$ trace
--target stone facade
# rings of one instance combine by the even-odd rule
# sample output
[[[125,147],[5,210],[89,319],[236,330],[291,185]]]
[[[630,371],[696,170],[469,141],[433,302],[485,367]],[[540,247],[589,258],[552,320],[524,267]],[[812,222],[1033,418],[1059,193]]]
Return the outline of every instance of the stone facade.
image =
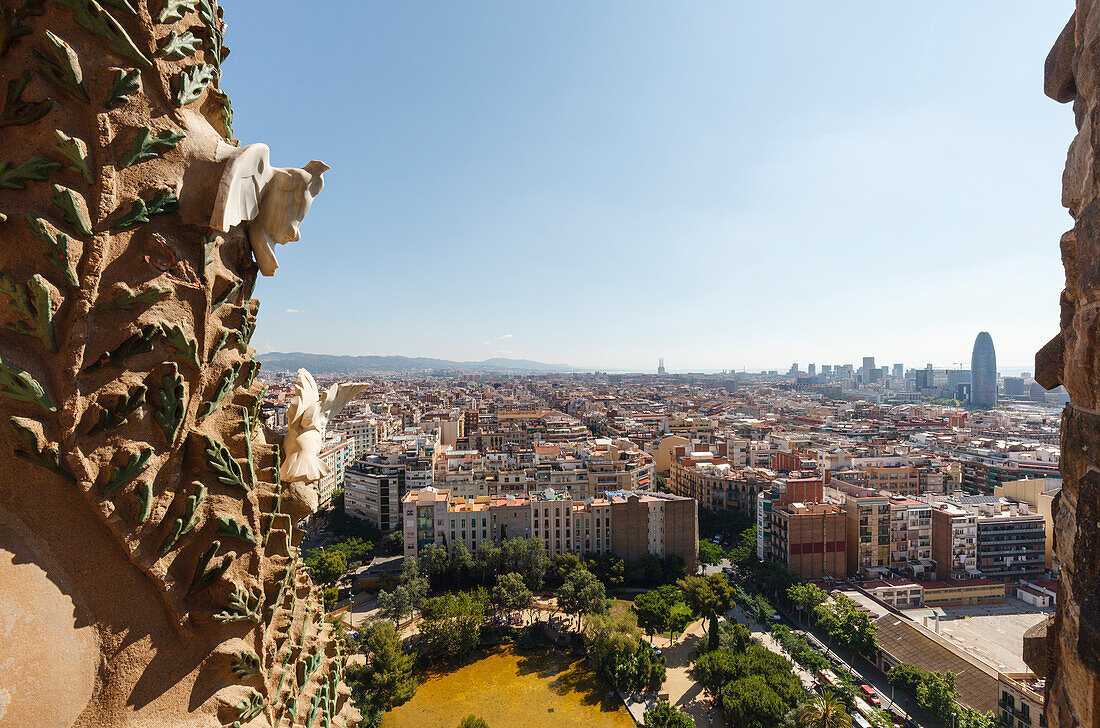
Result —
[[[7,630],[0,719],[13,725],[77,727],[351,725],[358,719],[341,678],[345,661],[322,615],[320,595],[300,565],[292,525],[308,511],[299,491],[279,483],[279,450],[256,422],[262,391],[250,342],[259,303],[250,297],[257,273],[247,220],[218,233],[212,214],[224,193],[226,161],[236,154],[230,101],[219,88],[225,27],[216,0],[5,0],[0,9],[0,410],[0,599]]]
[[[1063,415],[1061,472],[1065,483],[1055,503],[1055,555],[1062,565],[1057,616],[1048,631],[1045,654],[1037,648],[1040,639],[1031,631],[1025,641],[1025,657],[1034,669],[1048,668],[1047,721],[1050,728],[1100,727],[1100,493],[1100,198],[1100,181],[1094,171],[1100,144],[1100,4],[1094,0],[1078,0],[1076,10],[1057,40],[1045,63],[1045,92],[1059,103],[1071,103],[1078,132],[1070,147],[1063,177],[1062,201],[1074,219],[1074,227],[1061,237],[1061,250],[1067,281],[1061,300],[1060,333],[1036,355],[1036,379],[1048,390],[1063,384],[1072,398]]]

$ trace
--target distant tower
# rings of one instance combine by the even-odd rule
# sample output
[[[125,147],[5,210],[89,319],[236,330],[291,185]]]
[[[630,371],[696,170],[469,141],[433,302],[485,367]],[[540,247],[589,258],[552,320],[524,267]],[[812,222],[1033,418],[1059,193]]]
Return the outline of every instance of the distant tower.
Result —
[[[666,374],[666,371],[663,356],[659,360],[659,364],[657,374],[662,376]]]
[[[877,379],[878,371],[875,365],[875,357],[863,357],[862,376],[863,374],[863,383],[868,384],[874,381]]]
[[[977,337],[974,344],[971,362],[971,387],[970,400],[972,404],[982,407],[991,407],[997,404],[997,370],[995,349],[990,334],[983,331]]]

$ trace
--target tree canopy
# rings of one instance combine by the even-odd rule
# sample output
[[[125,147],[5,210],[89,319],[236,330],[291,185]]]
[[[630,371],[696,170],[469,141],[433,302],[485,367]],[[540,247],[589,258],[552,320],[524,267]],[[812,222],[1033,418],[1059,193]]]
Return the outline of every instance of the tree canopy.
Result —
[[[717,626],[718,617],[728,611],[732,604],[732,590],[726,578],[719,573],[704,577],[691,576],[679,580],[678,585],[683,593],[685,602],[694,613],[702,615],[709,620],[710,649],[716,648],[718,643]]]
[[[725,557],[725,552],[719,545],[708,540],[700,540],[699,544],[698,559],[701,564],[716,565],[720,563]]]
[[[671,608],[669,604],[658,591],[650,591],[636,596],[633,603],[633,609],[637,617],[639,627],[649,635],[662,632],[668,628],[671,618]]]
[[[558,592],[558,604],[567,613],[573,615],[581,615],[607,612],[607,601],[604,585],[591,572],[583,568],[577,568],[568,575]]]
[[[354,702],[365,715],[371,715],[387,711],[405,702],[415,694],[417,683],[413,675],[413,656],[405,653],[396,629],[389,621],[378,621],[366,627],[359,638],[366,655],[365,665],[348,668],[346,675]]]
[[[519,611],[529,608],[533,600],[533,594],[524,581],[521,575],[514,571],[498,576],[497,583],[493,588],[491,594],[491,603],[498,608],[507,611]]]
[[[831,691],[827,690],[821,695],[811,699],[804,704],[799,714],[798,721],[799,728],[851,728],[851,719],[843,702]]]
[[[686,713],[674,707],[668,701],[659,701],[655,707],[644,714],[644,728],[695,728],[694,720]]]

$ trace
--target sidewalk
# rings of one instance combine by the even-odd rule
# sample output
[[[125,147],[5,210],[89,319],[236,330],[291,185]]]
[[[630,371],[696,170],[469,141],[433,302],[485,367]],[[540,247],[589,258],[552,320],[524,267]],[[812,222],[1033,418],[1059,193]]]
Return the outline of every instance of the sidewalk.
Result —
[[[662,689],[668,692],[670,703],[690,714],[697,728],[726,728],[726,722],[712,699],[706,695],[702,686],[697,683],[690,674],[690,669],[695,657],[694,650],[695,642],[704,635],[704,620],[697,620],[689,625],[681,635],[670,643],[667,637],[654,637],[654,645],[662,649],[666,662],[666,679]]]
[[[732,615],[734,621],[746,625],[750,630],[754,639],[768,649],[787,658],[792,664],[795,673],[801,681],[805,690],[813,691],[817,684],[816,679],[813,674],[798,664],[783,648],[774,638],[771,634],[758,624],[750,619],[738,604],[725,615],[728,620]]]

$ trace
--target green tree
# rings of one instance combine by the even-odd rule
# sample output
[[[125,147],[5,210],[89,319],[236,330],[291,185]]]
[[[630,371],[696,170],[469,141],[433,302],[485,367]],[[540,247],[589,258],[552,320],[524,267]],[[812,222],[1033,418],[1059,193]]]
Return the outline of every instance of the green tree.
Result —
[[[467,654],[477,648],[480,640],[480,629],[489,606],[488,592],[483,587],[469,592],[453,592],[426,599],[421,609],[423,619],[418,628],[424,644],[423,651],[437,658],[452,659]]]
[[[558,593],[558,604],[567,614],[579,616],[594,613],[603,613],[607,611],[607,601],[604,585],[591,572],[583,568],[577,568],[567,576]]]
[[[552,583],[559,584],[563,584],[568,577],[576,570],[582,567],[580,557],[576,554],[568,552],[553,557],[550,571]]]
[[[469,715],[462,719],[458,725],[458,728],[489,728],[488,723],[483,719],[477,716]]]
[[[748,567],[758,561],[757,552],[757,530],[755,525],[754,525],[740,532],[734,546],[730,549],[729,558],[733,564],[743,567]]]
[[[761,625],[766,627],[772,624],[775,616],[775,610],[771,603],[766,597],[761,594],[754,594],[747,597],[746,601],[748,614]]]
[[[695,728],[695,724],[690,715],[674,707],[669,702],[661,700],[652,710],[644,712],[644,728]]]
[[[329,612],[335,609],[338,599],[338,588],[334,585],[330,585],[323,588],[322,593],[323,608],[325,612]]]
[[[385,617],[392,620],[398,626],[406,618],[412,615],[423,603],[429,590],[429,584],[427,579],[420,575],[418,559],[413,556],[407,556],[404,561],[400,584],[391,591],[379,591],[377,602],[380,613]]]
[[[355,704],[365,714],[387,711],[411,698],[417,689],[417,683],[413,675],[414,656],[404,652],[401,641],[393,625],[386,621],[377,621],[363,630],[360,640],[366,654],[365,665],[348,668],[346,675]]]
[[[304,563],[312,578],[319,584],[328,584],[334,582],[347,571],[348,563],[345,554],[335,549],[311,549],[304,558]]]
[[[633,615],[629,612],[624,615],[592,614],[585,621],[584,634],[587,662],[617,687],[628,690],[654,690],[664,682],[666,670],[664,665],[649,645],[644,642]]]
[[[731,681],[738,672],[738,667],[735,661],[738,653],[731,650],[723,650],[719,649],[705,653],[696,660],[691,670],[694,679],[713,695],[717,695],[725,684]]]
[[[708,650],[717,649],[718,643],[717,623],[718,617],[730,609],[732,602],[732,590],[726,579],[721,574],[713,574],[706,577],[696,577],[690,576],[679,580],[678,585],[683,593],[685,602],[694,612],[707,618],[709,622],[709,635]]]
[[[800,581],[799,577],[781,564],[774,561],[768,561],[754,565],[754,572],[755,579],[760,589],[773,595],[785,594],[790,586]]]
[[[745,626],[735,622],[723,621],[719,623],[719,650],[729,650],[735,653],[741,653],[746,652],[750,644],[753,644],[752,634],[750,630]]]
[[[469,585],[476,567],[475,558],[463,541],[457,541],[451,546],[449,570],[451,585]]]
[[[358,537],[350,537],[328,548],[339,551],[344,554],[350,568],[356,564],[360,564],[368,558],[373,550],[373,544]]]
[[[585,566],[611,589],[623,584],[625,580],[625,563],[622,558],[612,554],[590,554],[585,559]]]
[[[698,557],[699,563],[709,565],[718,565],[725,557],[725,553],[719,545],[708,540],[699,540],[699,546]]]
[[[636,596],[633,603],[633,609],[637,617],[639,626],[650,637],[655,633],[659,633],[668,628],[671,618],[671,607],[658,591],[651,591]]]
[[[1000,725],[994,714],[989,712],[983,713],[971,708],[959,705],[956,721],[957,728],[995,728]]]
[[[798,718],[798,725],[802,728],[851,728],[851,719],[847,712],[845,705],[830,691],[826,691],[821,695],[811,699],[804,704]]]
[[[786,594],[787,598],[798,609],[807,615],[812,614],[816,607],[828,600],[828,593],[814,584],[807,582],[798,582],[788,587]]]
[[[421,549],[418,561],[421,573],[426,576],[435,588],[440,588],[444,579],[450,575],[451,569],[451,559],[445,547],[439,544],[431,543]]]
[[[533,601],[533,594],[524,581],[521,575],[515,572],[499,575],[496,584],[493,588],[491,594],[491,604],[505,611],[521,611],[529,608]]]
[[[551,563],[550,557],[547,551],[545,542],[539,538],[514,538],[505,540],[500,546],[500,562],[499,567],[502,573],[513,572],[521,574],[530,589],[535,590],[541,588]]]
[[[674,554],[670,554],[661,559],[661,580],[665,583],[674,583],[679,579],[687,575],[686,564],[684,560],[681,556]]]
[[[901,663],[889,669],[887,677],[891,685],[917,699],[921,684],[927,679],[929,672],[915,665],[907,663]]]
[[[877,634],[877,627],[868,613],[860,609],[854,601],[841,594],[834,594],[829,601],[818,605],[814,610],[815,620],[830,635],[830,640],[834,640],[843,648],[857,652],[872,661],[878,649]]]
[[[490,541],[483,541],[478,544],[476,553],[473,560],[475,570],[479,576],[479,581],[482,585],[486,585],[492,581],[501,568],[502,547]]]
[[[918,702],[923,706],[944,725],[950,724],[952,714],[958,710],[956,703],[957,691],[955,683],[955,674],[949,671],[929,672],[918,688],[917,695]]]
[[[783,700],[762,675],[753,674],[747,677],[729,682],[720,690],[720,700],[730,724],[742,728],[774,728],[780,724],[785,714],[794,707]]]

